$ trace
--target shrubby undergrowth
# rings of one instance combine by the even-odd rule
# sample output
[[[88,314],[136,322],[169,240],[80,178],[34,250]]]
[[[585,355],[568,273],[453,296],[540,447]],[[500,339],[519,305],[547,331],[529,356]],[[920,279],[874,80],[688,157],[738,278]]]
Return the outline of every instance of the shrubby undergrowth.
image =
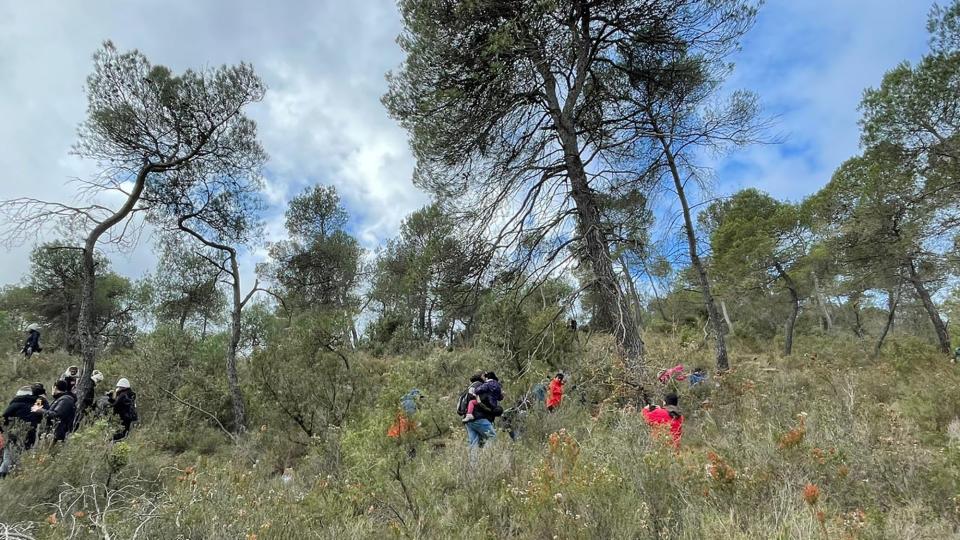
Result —
[[[350,354],[348,371],[341,358],[320,358],[303,380],[315,382],[317,395],[305,395],[309,386],[288,388],[281,400],[253,399],[252,428],[235,441],[200,408],[229,425],[227,390],[214,369],[223,360],[216,348],[160,332],[133,352],[105,360],[103,369],[133,377],[141,400],[141,423],[124,443],[109,444],[110,427],[105,419],[89,422],[64,445],[40,444],[0,486],[0,521],[39,538],[366,538],[377,536],[416,538],[946,538],[956,535],[960,524],[960,442],[955,434],[960,405],[958,369],[929,347],[905,338],[894,342],[883,358],[874,361],[867,346],[830,337],[805,339],[792,359],[770,352],[734,355],[733,371],[695,390],[676,382],[687,421],[680,451],[653,439],[637,411],[636,392],[619,387],[612,345],[605,337],[584,337],[563,367],[571,376],[563,407],[551,415],[538,406],[515,423],[516,441],[502,429],[494,445],[471,453],[453,408],[467,374],[481,366],[503,370],[508,404],[548,374],[548,366],[533,366],[519,378],[484,350],[426,350],[396,358]],[[23,380],[48,380],[70,361],[68,356],[42,355],[14,371],[12,362],[5,362],[0,381],[9,395]],[[691,366],[710,352],[668,336],[650,338],[651,369],[681,360]],[[423,392],[415,430],[395,440],[385,435],[399,408],[399,397],[415,386]],[[242,371],[246,394],[265,392],[256,362],[271,361],[278,370],[310,363],[275,351],[262,351]],[[355,401],[348,407],[323,397],[324,377],[339,376],[342,393],[352,386]],[[289,413],[306,401],[321,419],[310,436]],[[661,394],[664,387],[648,385],[651,394]],[[150,365],[177,367],[150,371]]]

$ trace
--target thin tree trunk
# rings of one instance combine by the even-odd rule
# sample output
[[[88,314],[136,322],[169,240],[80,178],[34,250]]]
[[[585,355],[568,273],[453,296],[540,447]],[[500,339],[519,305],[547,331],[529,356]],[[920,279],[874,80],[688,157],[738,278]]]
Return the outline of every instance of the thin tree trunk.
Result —
[[[642,303],[629,269],[622,255],[620,257],[620,264],[623,266],[625,277],[629,287],[633,301],[634,309],[634,315],[638,325],[642,325]]]
[[[730,334],[734,334],[735,332],[734,326],[729,316],[725,302],[722,298],[720,302],[722,314],[728,330]]]
[[[795,325],[798,317],[800,305],[800,299],[798,290],[795,282],[785,271],[780,263],[775,263],[775,266],[780,276],[784,281],[791,297],[792,307],[791,313],[786,322],[785,327],[785,333],[784,356],[791,356],[792,350]]]
[[[888,312],[894,312],[893,300],[895,296],[895,290],[891,289],[887,291],[888,295]],[[896,319],[895,314],[890,323],[891,329],[892,331],[896,325]]]
[[[819,280],[816,272],[812,272],[815,295],[816,295],[818,305],[821,309],[825,326],[824,329],[828,332],[832,330],[833,322],[820,288],[819,285]]]
[[[87,236],[81,258],[81,298],[78,321],[78,331],[83,362],[82,374],[76,388],[78,415],[82,414],[85,402],[93,387],[90,375],[95,368],[98,340],[94,332],[94,319],[93,314],[96,282],[95,277],[96,266],[94,257],[97,243],[104,234],[128,216],[140,198],[146,183],[147,176],[157,168],[152,163],[141,167],[126,201],[115,213],[98,224]]]
[[[863,327],[860,305],[860,295],[859,293],[855,295],[851,295],[849,302],[854,318],[854,327],[853,329],[856,336],[860,339],[864,339],[865,335]],[[892,306],[891,304],[889,325],[892,329],[893,323]],[[890,297],[892,300],[893,296],[891,291]]]
[[[242,311],[244,303],[241,297],[240,273],[236,251],[231,249],[230,254],[231,273],[233,277],[232,281],[233,305],[231,312],[231,333],[226,356],[226,367],[229,391],[230,391],[234,416],[235,432],[240,433],[244,432],[246,428],[245,406],[239,383],[237,368],[237,353],[241,337],[242,323]]]
[[[706,270],[698,254],[697,242],[690,209],[685,193],[683,182],[671,146],[662,133],[658,138],[664,151],[677,195],[681,203],[684,220],[684,227],[691,263],[696,272],[701,289],[704,302],[714,336],[716,366],[718,371],[726,371],[729,367],[729,363],[721,319],[711,292],[710,283]],[[660,131],[655,120],[652,115],[648,115],[655,133]]]
[[[894,324],[895,314],[900,298],[902,290],[902,280],[898,282],[895,294],[892,290],[888,299],[889,305],[889,312],[883,329],[875,346],[874,352],[874,356],[877,357],[880,355],[881,349],[888,334]]]
[[[641,258],[642,263],[644,267],[644,272],[647,276],[651,286],[659,313],[664,321],[669,322],[671,321],[667,316],[655,282],[648,268],[645,260]]]
[[[207,246],[229,254],[230,269],[220,268],[231,276],[232,301],[231,314],[231,330],[225,359],[228,387],[231,397],[234,419],[234,429],[236,433],[243,433],[246,429],[245,405],[239,383],[237,368],[237,354],[241,336],[243,307],[258,289],[256,283],[246,298],[241,298],[241,278],[236,249],[229,246],[208,240],[185,224],[187,220],[196,216],[189,215],[181,217],[178,221],[178,226],[180,230],[189,234]]]
[[[911,260],[908,266],[910,274],[910,280],[918,294],[928,314],[936,332],[941,352],[947,354],[951,354],[951,343],[946,325],[941,317],[935,304],[916,270],[915,263]]]

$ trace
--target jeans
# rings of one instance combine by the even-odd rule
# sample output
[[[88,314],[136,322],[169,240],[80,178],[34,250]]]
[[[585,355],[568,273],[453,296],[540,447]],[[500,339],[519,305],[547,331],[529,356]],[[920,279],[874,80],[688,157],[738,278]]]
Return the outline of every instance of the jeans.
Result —
[[[474,447],[481,447],[488,442],[496,438],[496,432],[492,424],[489,420],[483,419],[475,419],[465,424],[467,432],[469,446]]]
[[[17,443],[12,443],[8,441],[4,449],[0,451],[3,455],[2,461],[0,461],[0,477],[5,476],[9,473],[18,460],[21,449]]]

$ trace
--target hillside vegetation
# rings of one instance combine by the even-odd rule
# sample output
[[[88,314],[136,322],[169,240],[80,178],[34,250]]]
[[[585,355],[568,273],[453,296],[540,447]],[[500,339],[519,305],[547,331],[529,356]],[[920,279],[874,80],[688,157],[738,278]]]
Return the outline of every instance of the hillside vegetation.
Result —
[[[410,136],[414,184],[430,196],[429,204],[407,215],[390,239],[370,239],[384,229],[377,208],[349,209],[334,186],[285,176],[271,163],[250,112],[270,98],[264,81],[249,62],[175,71],[107,41],[95,53],[86,86],[87,110],[72,151],[85,162],[74,202],[41,201],[27,195],[0,202],[0,243],[34,243],[25,278],[0,290],[0,399],[17,399],[19,428],[59,414],[62,444],[43,437],[0,482],[0,537],[149,539],[434,538],[574,539],[755,538],[888,539],[960,537],[960,352],[950,334],[960,315],[960,0],[929,10],[929,46],[916,63],[900,62],[862,95],[861,149],[797,201],[762,192],[750,166],[718,166],[719,185],[709,184],[714,157],[774,138],[759,95],[727,87],[734,60],[763,3],[749,0],[398,0],[403,60],[386,78],[382,104]],[[500,374],[509,409],[559,371],[567,376],[566,399],[554,413],[538,401],[503,414],[495,441],[470,449],[456,405],[472,373]],[[679,448],[651,434],[644,412],[677,426],[677,410],[641,410],[675,393],[686,421]],[[111,255],[153,241],[157,265],[134,278],[116,273]],[[89,406],[75,427],[69,409],[73,381],[80,405],[116,387],[114,413]],[[658,382],[657,372],[678,363],[710,373],[706,383]],[[67,408],[35,404],[31,382],[55,387]],[[487,417],[465,423],[474,438],[489,433]],[[67,366],[77,366],[77,379],[57,381]],[[116,415],[134,426],[116,433]]]
[[[268,399],[251,412],[254,430],[235,443],[202,413],[164,397],[168,377],[180,378],[179,397],[207,409],[227,408],[201,373],[218,368],[221,357],[197,347],[174,374],[163,361],[173,343],[156,339],[104,362],[104,371],[137,374],[142,423],[125,442],[108,445],[110,429],[101,421],[85,427],[60,448],[42,445],[24,458],[21,468],[0,488],[0,521],[44,538],[218,538],[495,538],[946,538],[956,536],[960,522],[960,404],[960,372],[928,346],[907,338],[895,340],[885,357],[876,361],[861,344],[832,337],[801,339],[797,355],[787,359],[767,350],[732,355],[733,370],[696,391],[676,382],[687,421],[680,451],[651,438],[631,394],[616,386],[616,363],[608,339],[594,337],[569,356],[570,392],[554,415],[536,407],[516,426],[520,436],[513,442],[502,429],[496,443],[471,454],[454,408],[466,375],[493,362],[488,351],[428,349],[402,356],[357,356],[350,362],[359,383],[352,396],[327,401],[324,413],[342,415],[340,421],[308,437]],[[0,390],[9,395],[24,380],[54,378],[69,357],[41,356],[15,376],[5,362]],[[651,358],[692,363],[708,358],[708,351],[665,334],[650,340]],[[385,436],[404,394],[414,386],[423,392],[416,430],[397,440]],[[526,377],[505,380],[509,402],[547,373],[548,366],[533,366]],[[288,405],[321,398],[295,388],[280,388]],[[313,394],[323,394],[326,376],[317,372]],[[253,396],[265,391],[252,382],[244,390]]]

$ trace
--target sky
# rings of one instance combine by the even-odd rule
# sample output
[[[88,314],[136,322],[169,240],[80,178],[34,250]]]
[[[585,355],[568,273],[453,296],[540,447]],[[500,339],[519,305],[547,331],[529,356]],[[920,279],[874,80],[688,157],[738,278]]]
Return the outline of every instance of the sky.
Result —
[[[430,200],[410,183],[414,164],[404,131],[390,119],[379,100],[386,89],[385,73],[399,64],[403,55],[394,41],[402,26],[393,0],[289,0],[282,2],[239,0],[162,0],[58,2],[0,0],[0,200],[25,196],[69,202],[76,191],[69,179],[92,175],[95,166],[68,154],[85,111],[84,81],[91,68],[91,54],[108,38],[122,50],[138,48],[153,62],[179,70],[250,61],[269,88],[265,99],[247,111],[258,124],[261,140],[270,157],[266,170],[267,236],[271,241],[283,238],[283,212],[289,199],[316,183],[336,186],[351,217],[350,228],[366,248],[375,249],[396,234],[404,217]],[[757,91],[783,142],[738,150],[716,163],[714,190],[722,195],[752,185],[781,198],[797,200],[819,189],[838,165],[858,151],[858,103],[864,89],[879,84],[884,72],[904,60],[916,60],[926,48],[925,20],[929,5],[922,0],[768,0],[737,56],[729,87]],[[128,253],[108,252],[116,271],[137,279],[155,266],[152,242],[147,239]],[[28,270],[30,243],[8,251],[0,270],[0,284],[19,282]],[[262,254],[262,250],[246,255],[246,269]]]

